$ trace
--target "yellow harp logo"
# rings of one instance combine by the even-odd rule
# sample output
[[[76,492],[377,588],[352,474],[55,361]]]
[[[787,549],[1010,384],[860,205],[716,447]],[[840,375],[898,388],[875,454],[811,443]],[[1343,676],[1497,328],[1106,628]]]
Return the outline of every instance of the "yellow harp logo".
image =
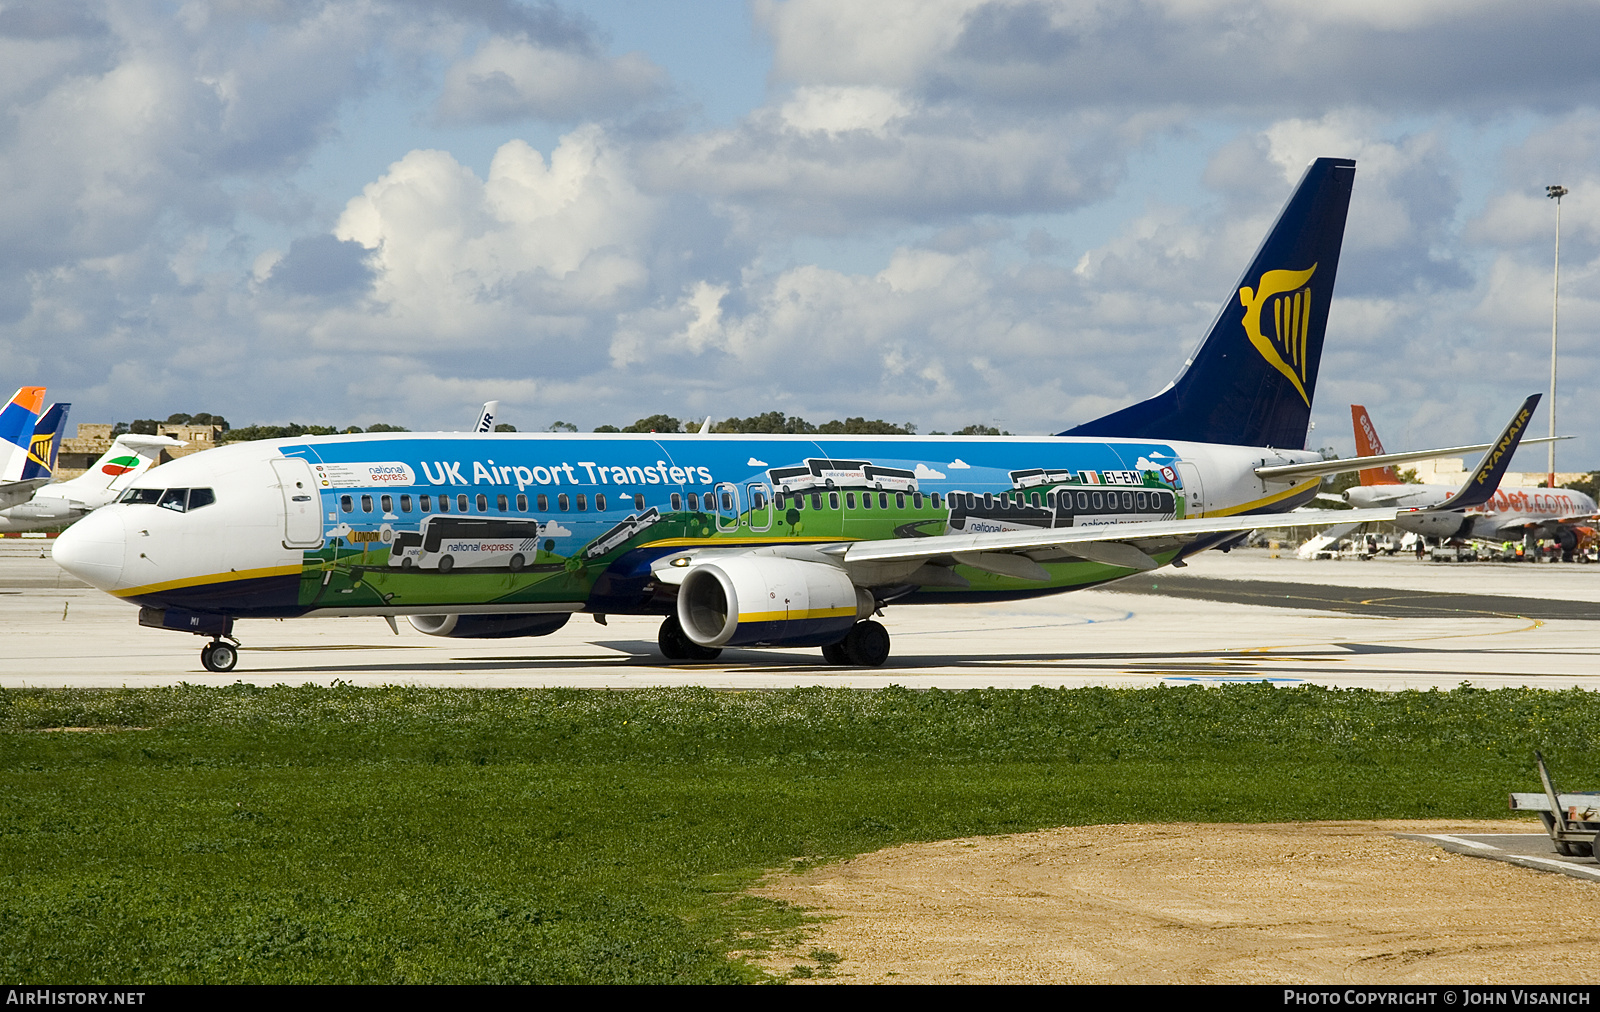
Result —
[[[47,468],[49,467],[48,457],[54,437],[53,433],[47,434],[34,434],[31,439],[28,455],[30,459]]]
[[[1256,289],[1244,285],[1238,292],[1244,309],[1243,326],[1250,341],[1266,361],[1291,381],[1308,406],[1310,402],[1304,386],[1308,365],[1307,346],[1311,312],[1311,289],[1306,285],[1318,266],[1314,264],[1304,271],[1272,270],[1263,274]],[[1270,337],[1263,333],[1264,321],[1273,329]]]

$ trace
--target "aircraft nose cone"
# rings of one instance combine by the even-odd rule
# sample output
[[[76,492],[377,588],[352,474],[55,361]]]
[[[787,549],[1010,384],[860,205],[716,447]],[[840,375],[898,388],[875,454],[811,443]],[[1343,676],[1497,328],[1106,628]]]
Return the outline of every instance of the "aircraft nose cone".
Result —
[[[126,530],[119,510],[103,509],[91,513],[70,527],[55,540],[52,553],[55,562],[71,575],[101,590],[112,590],[119,585],[124,564],[126,545]]]

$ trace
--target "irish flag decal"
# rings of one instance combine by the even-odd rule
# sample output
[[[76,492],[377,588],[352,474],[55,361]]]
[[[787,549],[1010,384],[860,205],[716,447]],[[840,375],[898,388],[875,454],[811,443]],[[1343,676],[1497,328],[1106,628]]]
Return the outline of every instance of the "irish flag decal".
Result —
[[[120,476],[136,469],[141,462],[138,456],[129,455],[115,458],[103,464],[101,470],[105,473],[112,476]]]

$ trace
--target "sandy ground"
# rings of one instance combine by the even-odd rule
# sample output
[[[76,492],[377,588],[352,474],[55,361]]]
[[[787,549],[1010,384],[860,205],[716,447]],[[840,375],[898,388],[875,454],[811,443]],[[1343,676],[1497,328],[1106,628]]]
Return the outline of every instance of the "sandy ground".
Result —
[[[775,973],[811,973],[813,982],[994,983],[1453,983],[1592,983],[1600,978],[1600,884],[1447,853],[1423,842],[1395,839],[1394,833],[1538,832],[1530,822],[1394,821],[1248,825],[1126,825],[1065,828],[1003,837],[981,837],[902,846],[806,871],[771,875],[757,893],[810,909],[821,919],[805,937],[759,962]]]

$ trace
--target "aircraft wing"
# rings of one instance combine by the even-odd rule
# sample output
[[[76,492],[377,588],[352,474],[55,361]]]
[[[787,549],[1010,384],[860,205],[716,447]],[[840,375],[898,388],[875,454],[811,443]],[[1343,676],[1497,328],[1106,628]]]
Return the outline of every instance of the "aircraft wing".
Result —
[[[1497,443],[1485,443],[1427,450],[1373,455],[1298,464],[1268,465],[1255,468],[1254,473],[1264,480],[1291,481],[1309,477],[1324,476],[1386,466],[1391,464],[1432,459],[1488,450],[1495,447]],[[1527,438],[1519,441],[1524,446],[1576,438],[1569,436]]]
[[[51,476],[46,476],[0,483],[0,510],[29,500],[37,489],[52,482]]]

